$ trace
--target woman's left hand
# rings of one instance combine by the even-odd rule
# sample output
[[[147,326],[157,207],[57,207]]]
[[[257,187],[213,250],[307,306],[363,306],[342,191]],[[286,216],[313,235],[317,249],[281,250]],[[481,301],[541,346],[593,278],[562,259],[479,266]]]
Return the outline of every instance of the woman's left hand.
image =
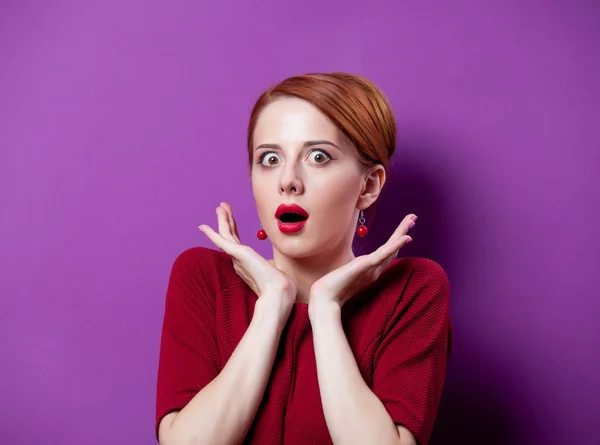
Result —
[[[342,307],[345,302],[378,279],[381,274],[396,256],[400,248],[413,240],[407,233],[415,224],[417,215],[411,214],[406,216],[386,243],[370,254],[359,256],[343,266],[329,273],[318,280],[312,285],[310,292],[309,306],[319,305],[323,303],[333,303]]]

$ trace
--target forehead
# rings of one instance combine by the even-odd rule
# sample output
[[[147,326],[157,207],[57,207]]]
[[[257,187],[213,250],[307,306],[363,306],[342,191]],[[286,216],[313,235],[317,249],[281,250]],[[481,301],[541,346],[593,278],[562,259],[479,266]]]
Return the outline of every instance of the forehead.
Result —
[[[287,143],[302,142],[308,140],[326,139],[336,143],[340,142],[340,132],[337,128],[323,113],[310,103],[298,98],[282,98],[266,106],[259,115],[254,131],[254,144],[267,143]]]

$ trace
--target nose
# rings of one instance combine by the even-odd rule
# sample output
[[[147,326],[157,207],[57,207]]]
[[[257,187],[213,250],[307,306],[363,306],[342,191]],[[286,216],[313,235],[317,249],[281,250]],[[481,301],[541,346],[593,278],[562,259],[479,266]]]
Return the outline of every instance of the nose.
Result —
[[[288,163],[282,170],[279,182],[279,194],[282,195],[289,194],[293,194],[298,195],[303,193],[304,191],[303,181],[302,180],[297,169],[296,163]]]

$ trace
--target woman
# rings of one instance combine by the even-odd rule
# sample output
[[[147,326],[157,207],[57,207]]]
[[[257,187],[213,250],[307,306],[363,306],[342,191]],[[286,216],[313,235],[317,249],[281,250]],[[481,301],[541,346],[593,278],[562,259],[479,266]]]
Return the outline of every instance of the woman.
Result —
[[[416,215],[407,215],[390,239],[372,254],[355,257],[351,247],[354,235],[366,236],[363,211],[374,205],[386,180],[386,167],[395,147],[395,122],[386,99],[377,87],[364,78],[343,73],[302,75],[290,78],[264,92],[256,104],[249,119],[248,144],[251,183],[262,228],[257,235],[262,239],[268,236],[273,246],[273,259],[267,260],[241,243],[230,206],[224,202],[217,210],[218,232],[203,224],[200,229],[221,251],[195,247],[181,254],[174,263],[167,292],[158,375],[156,429],[161,445],[198,444],[424,444],[428,442],[440,398],[451,340],[448,279],[441,266],[425,258],[395,258],[400,248],[412,240],[407,231],[415,225]]]

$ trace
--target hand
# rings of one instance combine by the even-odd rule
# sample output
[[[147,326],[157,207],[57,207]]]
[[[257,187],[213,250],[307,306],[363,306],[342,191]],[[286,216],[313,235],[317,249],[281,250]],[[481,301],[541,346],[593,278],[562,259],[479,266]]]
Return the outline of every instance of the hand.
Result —
[[[414,213],[406,216],[386,243],[370,254],[357,257],[343,266],[329,273],[313,283],[310,291],[309,306],[324,302],[328,303],[332,302],[341,308],[348,299],[377,280],[381,274],[396,256],[400,248],[413,240],[407,233],[414,225],[417,217]]]
[[[216,210],[219,234],[215,232],[212,228],[206,225],[199,226],[200,230],[220,249],[232,257],[234,269],[246,284],[260,297],[276,299],[285,304],[285,308],[290,309],[295,301],[297,290],[294,282],[289,276],[279,270],[250,247],[245,245],[241,244],[236,223],[233,217],[231,207],[226,203],[222,203]]]

